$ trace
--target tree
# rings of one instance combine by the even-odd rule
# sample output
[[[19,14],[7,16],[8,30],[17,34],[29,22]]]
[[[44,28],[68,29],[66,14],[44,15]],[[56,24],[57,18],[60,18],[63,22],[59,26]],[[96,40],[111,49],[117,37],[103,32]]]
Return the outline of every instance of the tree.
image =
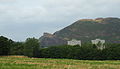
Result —
[[[81,46],[66,46],[68,45],[62,46],[53,46],[46,48],[42,48],[40,52],[41,53],[41,57],[44,58],[62,58],[73,59],[88,60],[120,60],[120,52],[119,54],[120,50],[120,44],[112,44],[106,45],[106,48],[102,50],[98,49],[96,49],[98,48],[94,46],[96,45],[88,44],[84,44],[80,47]]]
[[[23,51],[24,47],[24,43],[22,42],[14,42],[11,47],[10,52],[11,55],[25,55],[23,54],[24,52]]]
[[[27,38],[24,45],[24,55],[26,56],[33,57],[37,57],[39,53],[39,40],[34,38],[35,37],[31,38]]]
[[[12,46],[13,41],[12,40],[7,38],[3,36],[0,36],[0,55],[9,55],[11,44]]]

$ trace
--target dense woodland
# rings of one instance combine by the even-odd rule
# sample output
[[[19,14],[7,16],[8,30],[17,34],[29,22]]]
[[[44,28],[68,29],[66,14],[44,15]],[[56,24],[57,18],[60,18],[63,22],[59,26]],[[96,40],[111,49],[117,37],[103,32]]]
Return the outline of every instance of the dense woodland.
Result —
[[[82,46],[81,47],[77,45],[75,46],[70,46],[66,45],[62,46],[54,46],[46,48],[41,48],[39,42],[39,40],[35,38],[28,38],[24,41],[26,42],[19,42],[11,41],[13,40],[6,38],[8,37],[0,36],[0,56],[16,55],[22,55],[30,57],[43,58],[58,58],[65,59],[63,58],[69,59],[73,59],[88,60],[120,60],[120,44],[105,44],[106,48],[102,50],[97,49],[97,47],[96,46],[89,43],[86,43],[82,44]]]

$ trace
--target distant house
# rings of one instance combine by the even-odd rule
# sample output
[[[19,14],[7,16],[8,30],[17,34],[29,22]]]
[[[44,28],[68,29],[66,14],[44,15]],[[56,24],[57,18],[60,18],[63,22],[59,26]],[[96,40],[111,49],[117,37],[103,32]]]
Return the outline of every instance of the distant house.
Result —
[[[67,44],[72,46],[76,45],[80,45],[81,47],[81,40],[77,40],[73,39],[72,40],[67,42]]]
[[[104,43],[105,45],[105,40],[97,39],[93,40],[91,40],[92,44],[95,44],[96,45],[98,49],[103,50],[105,47]]]

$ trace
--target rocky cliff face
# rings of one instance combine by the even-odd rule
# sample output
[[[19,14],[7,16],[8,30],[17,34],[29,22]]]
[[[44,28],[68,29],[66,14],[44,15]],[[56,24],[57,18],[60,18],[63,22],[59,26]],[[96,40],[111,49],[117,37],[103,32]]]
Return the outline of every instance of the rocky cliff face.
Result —
[[[41,37],[40,38],[40,46],[43,48],[47,47],[54,46],[66,45],[67,43],[67,41],[61,38],[57,37],[56,36],[49,33],[43,33],[45,34]]]

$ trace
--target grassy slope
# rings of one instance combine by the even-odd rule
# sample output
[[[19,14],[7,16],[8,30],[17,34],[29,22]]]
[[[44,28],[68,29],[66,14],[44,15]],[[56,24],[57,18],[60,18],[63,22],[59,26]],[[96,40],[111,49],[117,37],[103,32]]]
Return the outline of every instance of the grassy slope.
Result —
[[[51,59],[39,58],[35,58],[19,57],[0,57],[0,69],[120,69],[120,61],[93,61],[83,60],[79,60],[63,59]]]
[[[120,32],[119,34],[120,30],[120,19],[110,18],[106,18],[108,19],[101,20],[101,22],[100,22],[93,20],[88,21],[86,20],[80,20],[67,27],[66,27],[63,29],[54,33],[56,36],[69,39],[75,39],[82,40],[82,42],[87,42],[94,39],[98,38],[106,40],[108,42],[120,42],[119,40],[120,38]]]

